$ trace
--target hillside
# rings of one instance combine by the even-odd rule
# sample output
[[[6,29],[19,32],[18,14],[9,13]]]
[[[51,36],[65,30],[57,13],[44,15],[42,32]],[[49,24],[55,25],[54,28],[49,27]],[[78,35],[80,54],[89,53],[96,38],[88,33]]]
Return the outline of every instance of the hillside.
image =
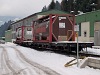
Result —
[[[0,37],[4,37],[5,35],[5,31],[8,30],[11,26],[10,27],[11,21],[14,21],[20,19],[16,17],[6,16],[0,16]]]
[[[13,20],[17,18],[18,17],[6,16],[0,16],[0,26],[4,24],[4,23],[10,21],[8,20]]]

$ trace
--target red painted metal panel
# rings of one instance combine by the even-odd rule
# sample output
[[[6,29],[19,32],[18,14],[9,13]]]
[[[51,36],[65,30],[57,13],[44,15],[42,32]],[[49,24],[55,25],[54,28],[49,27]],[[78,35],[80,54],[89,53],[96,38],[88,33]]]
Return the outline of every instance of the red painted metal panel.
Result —
[[[52,19],[52,15],[50,15],[50,20],[49,31],[49,42],[52,42],[52,21],[53,23]]]
[[[75,41],[75,34],[74,30],[75,20],[75,16],[73,15],[68,16],[70,15],[66,16],[68,17],[68,19],[70,22],[72,26],[72,30],[73,34],[72,37],[72,41]],[[70,19],[70,17],[71,17],[71,18]],[[67,31],[67,33],[68,33],[68,32]]]
[[[22,34],[21,41],[25,40],[24,39],[23,35],[24,37],[24,26],[22,26]]]
[[[36,29],[36,33],[41,33],[46,32],[46,27],[44,26],[42,27],[40,27]]]

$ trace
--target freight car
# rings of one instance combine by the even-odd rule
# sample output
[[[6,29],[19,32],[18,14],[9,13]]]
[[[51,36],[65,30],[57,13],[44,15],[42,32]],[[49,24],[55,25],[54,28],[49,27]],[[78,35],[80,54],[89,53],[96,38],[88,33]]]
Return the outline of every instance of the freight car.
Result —
[[[46,16],[45,16],[34,21],[33,22],[32,26],[31,27],[29,26],[25,27],[25,26],[20,27],[16,29],[17,35],[16,42],[22,45],[31,46],[29,47],[38,48],[45,49],[60,50],[73,51],[77,51],[77,42],[75,42],[75,34],[74,30],[75,20],[75,16],[70,14],[61,15],[55,14],[50,14]],[[84,42],[79,42],[79,49],[81,52],[82,48],[91,47],[92,47],[93,43],[89,42],[88,43]],[[31,34],[28,35],[26,36],[25,34],[28,30],[28,32],[30,31],[26,28],[31,28]],[[29,35],[32,37],[30,39]],[[17,34],[20,33],[22,34]],[[30,41],[31,39],[31,43]]]
[[[74,41],[75,40],[74,33],[74,23],[75,25],[74,16],[72,15],[48,15],[35,21],[34,22],[33,26],[34,24],[34,42],[49,42],[50,43],[56,41]]]
[[[21,26],[17,28],[16,31],[16,43],[22,45],[28,46],[32,44],[33,40],[33,26]]]
[[[34,30],[33,45],[31,45],[35,48],[42,48],[47,49],[60,50],[73,51],[77,51],[77,42],[75,42],[75,34],[74,30],[75,20],[75,16],[70,14],[60,15],[55,14],[51,14],[46,16],[45,16],[37,20],[36,20],[33,22]],[[81,52],[82,48],[88,47],[92,47],[93,43],[89,42],[88,43],[84,42],[79,42],[79,49]]]

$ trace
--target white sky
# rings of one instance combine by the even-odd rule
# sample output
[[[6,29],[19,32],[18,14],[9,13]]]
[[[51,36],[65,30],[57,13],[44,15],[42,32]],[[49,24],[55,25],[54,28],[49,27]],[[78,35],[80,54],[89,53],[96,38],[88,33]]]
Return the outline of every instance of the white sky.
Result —
[[[30,15],[34,13],[39,12],[42,10],[43,6],[47,5],[45,6],[49,5],[49,3],[53,0],[0,0],[0,16],[17,16],[22,17]],[[60,2],[61,2],[61,0],[57,0]]]

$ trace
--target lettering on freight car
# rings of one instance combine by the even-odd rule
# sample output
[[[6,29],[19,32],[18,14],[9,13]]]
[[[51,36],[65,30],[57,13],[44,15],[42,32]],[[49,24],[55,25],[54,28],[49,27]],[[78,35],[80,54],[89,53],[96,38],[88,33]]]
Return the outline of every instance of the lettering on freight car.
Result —
[[[59,17],[59,20],[66,19],[66,17]]]

